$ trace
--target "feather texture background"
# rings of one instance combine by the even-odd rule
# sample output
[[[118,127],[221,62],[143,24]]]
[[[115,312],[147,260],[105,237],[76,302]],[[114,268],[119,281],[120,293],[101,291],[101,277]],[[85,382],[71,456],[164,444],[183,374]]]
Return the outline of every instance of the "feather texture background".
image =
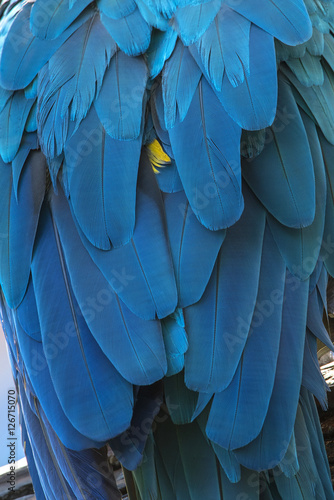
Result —
[[[322,321],[328,274],[333,274],[334,84],[334,5],[332,0],[82,0],[12,0],[2,5],[0,25],[0,271],[2,319],[20,395],[25,439],[37,500],[69,498],[119,498],[106,453],[107,442],[132,477],[131,500],[236,500],[334,498],[313,397],[325,408],[327,389],[317,363],[317,341],[334,348]]]

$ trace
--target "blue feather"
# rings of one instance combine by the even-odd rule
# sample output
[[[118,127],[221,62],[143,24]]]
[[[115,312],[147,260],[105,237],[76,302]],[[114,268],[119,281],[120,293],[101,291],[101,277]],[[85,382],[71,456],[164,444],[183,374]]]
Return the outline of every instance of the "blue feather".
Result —
[[[308,40],[312,34],[312,25],[303,0],[277,0],[274,2],[262,2],[258,0],[241,0],[237,2],[233,0],[225,0],[226,4],[239,13],[287,45],[297,45]]]
[[[191,207],[201,223],[210,229],[215,230],[229,227],[239,219],[243,209],[243,201],[241,192],[240,141],[241,130],[221,107],[215,95],[203,76],[198,86],[186,117],[182,122],[177,122],[169,132],[173,152],[182,183]]]
[[[2,289],[10,307],[17,307],[23,298],[28,284],[32,254],[39,214],[45,191],[45,174],[46,166],[44,156],[39,152],[31,152],[28,157],[19,183],[17,200],[15,194],[13,184],[13,175],[10,166],[2,163],[0,170],[2,193],[0,200],[0,227],[1,240],[0,276]]]
[[[165,376],[167,366],[160,322],[154,321],[148,322],[137,317],[123,304],[91,258],[84,246],[76,230],[65,196],[60,191],[58,196],[52,196],[52,209],[60,236],[73,290],[82,313],[92,334],[105,354],[114,366],[126,380],[137,385],[146,385],[151,384]],[[83,276],[82,269],[86,269]]]
[[[18,187],[21,175],[22,170],[29,154],[30,150],[34,150],[38,149],[37,133],[30,133],[28,134],[24,133],[22,139],[19,149],[15,157],[12,162],[13,182],[13,186],[16,198],[17,200],[18,194]]]
[[[324,444],[322,431],[318,417],[318,413],[313,396],[306,389],[302,387],[301,390],[300,404],[311,443],[312,450],[319,475],[320,478],[325,491],[325,498],[333,498],[333,491],[327,456]]]
[[[7,102],[0,114],[0,154],[4,162],[7,163],[11,162],[15,157],[18,152],[24,130],[29,113],[35,101],[26,99],[23,91],[17,91],[19,92],[14,92]]]
[[[34,461],[37,468],[42,487],[45,495],[48,500],[64,500],[75,499],[73,492],[63,476],[52,450],[47,434],[43,432],[39,418],[34,412],[30,406],[24,391],[23,384],[20,382],[20,402],[24,420],[33,454]]]
[[[47,206],[44,206],[40,221],[32,264],[32,276],[41,328],[43,344],[51,376],[56,392],[64,411],[73,425],[83,434],[96,441],[104,441],[118,434],[127,428],[131,421],[133,400],[132,386],[121,377],[97,345],[80,313],[70,284],[58,233],[53,222]],[[65,334],[67,341],[62,349],[49,339],[49,332],[56,334]],[[110,390],[105,391],[106,384]]]
[[[185,382],[190,389],[206,392],[219,392],[225,389],[230,383],[237,369],[249,332],[254,311],[258,289],[262,247],[265,224],[265,211],[252,194],[245,189],[244,194],[246,200],[244,213],[239,222],[229,229],[208,285],[203,296],[199,302],[185,309],[185,321],[189,344],[189,348],[185,356]]]
[[[36,99],[29,113],[25,126],[25,131],[29,133],[38,131],[37,130],[37,101]]]
[[[221,92],[216,92],[219,99],[227,112],[240,127],[247,130],[257,130],[271,125],[275,117],[277,100],[277,73],[274,43],[273,37],[253,24],[250,30],[249,53],[249,72],[245,72],[245,80],[236,87],[231,83],[227,73],[224,76]]]
[[[264,424],[259,436],[248,445],[235,451],[236,457],[241,464],[250,469],[261,470],[266,469],[270,463],[273,467],[280,462],[288,447],[293,430],[297,408],[302,377],[303,354],[304,350],[309,281],[299,281],[287,271],[285,281],[284,302],[280,343],[273,390]],[[289,407],[289,413],[285,409]]]
[[[23,417],[20,422],[21,429],[22,439],[25,455],[26,456],[30,475],[32,479],[33,483],[34,492],[37,500],[47,500],[44,493],[34,459],[32,450]]]
[[[255,194],[273,216],[282,224],[289,227],[298,228],[309,226],[313,222],[315,214],[315,182],[313,164],[308,137],[290,87],[284,78],[280,78],[279,82],[278,105],[279,110],[284,109],[285,118],[278,114],[272,127],[268,130],[266,144],[263,151],[258,157],[244,162],[243,176]],[[268,190],[268,186],[273,186],[276,188]]]
[[[154,30],[152,33],[151,42],[149,47],[146,53],[147,62],[151,79],[154,78],[159,74],[163,68],[166,61],[171,55],[174,49],[177,39],[177,33],[171,28],[169,28],[165,31]]]
[[[241,448],[257,437],[261,430],[266,416],[274,384],[275,372],[279,350],[284,289],[285,263],[281,257],[267,225],[263,241],[259,285],[255,308],[246,343],[238,367],[230,385],[224,391],[214,395],[206,430],[209,439],[227,449]],[[252,404],[256,400],[256,405]]]
[[[119,19],[128,15],[132,13],[136,8],[136,2],[133,0],[98,0],[97,3],[98,9],[109,17],[113,19]]]
[[[301,84],[291,71],[283,66],[281,68],[282,72],[285,74],[301,96],[306,105],[308,113],[313,115],[317,124],[328,141],[334,144],[334,118],[332,112],[334,104],[334,91],[333,91],[331,71],[324,61],[324,81],[323,85],[319,86],[306,87]]]
[[[172,317],[168,317],[162,320],[162,330],[166,352],[168,368],[165,376],[170,376],[179,373],[184,367],[184,355],[188,348],[188,341],[185,329],[178,324]]]
[[[37,38],[30,32],[29,28],[30,12],[32,5],[31,3],[26,3],[16,17],[10,28],[4,43],[0,58],[1,71],[0,72],[0,85],[11,90],[25,88],[32,81],[43,66],[48,62],[50,58],[58,49],[85,21],[91,17],[94,11],[90,9],[87,10],[81,15],[58,37],[54,40],[41,40]],[[21,34],[24,33],[24,38]]]
[[[165,125],[167,129],[173,128],[177,115],[182,123],[187,114],[195,93],[197,87],[201,77],[201,72],[188,50],[179,39],[176,44],[175,48],[169,60],[165,63],[162,75],[162,85],[164,108]]]
[[[53,454],[62,474],[72,490],[76,498],[92,498],[102,500],[120,499],[120,495],[107,454],[107,447],[99,449],[91,448],[77,452],[65,447],[61,442],[46,418],[40,405],[36,400],[36,408],[44,434],[47,435],[51,452]]]
[[[301,58],[289,60],[286,63],[291,70],[299,81],[303,86],[310,87],[314,85],[318,86],[324,84],[324,74],[320,59],[313,56],[307,51],[306,51],[305,55]]]
[[[317,338],[307,329],[304,352],[302,385],[312,393],[317,399],[324,410],[328,409],[327,396],[328,387],[321,373],[317,356]]]
[[[316,199],[316,208],[314,220],[309,226],[298,229],[286,227],[282,225],[271,216],[268,217],[269,224],[273,233],[274,237],[290,271],[301,279],[305,279],[310,276],[316,265],[321,247],[324,227],[326,195],[326,185],[325,170],[319,142],[315,125],[311,119],[301,110],[301,114],[309,142],[313,163],[315,179]]]
[[[190,45],[198,40],[208,28],[213,21],[221,6],[221,0],[210,0],[210,1],[203,3],[181,7],[175,12],[174,29],[176,29],[180,37],[185,45]]]
[[[156,172],[156,179],[158,184],[161,191],[165,193],[176,193],[184,190],[180,179],[175,161],[171,160],[169,164],[165,165]]]
[[[49,72],[50,88],[56,90],[61,87],[70,79],[70,82],[66,89],[66,94],[63,99],[60,112],[62,120],[68,108],[71,104],[71,110],[70,114],[71,120],[79,122],[85,117],[90,107],[95,96],[99,94],[102,84],[105,71],[109,63],[117,48],[116,44],[102,24],[97,13],[73,34],[51,58],[49,62]],[[71,58],[67,57],[70,52]]]
[[[177,294],[172,262],[167,238],[164,225],[164,211],[160,192],[156,183],[153,172],[146,158],[143,155],[140,172],[137,195],[136,218],[136,224],[133,237],[129,243],[123,247],[106,252],[91,245],[81,232],[81,237],[85,246],[96,264],[100,269],[119,297],[137,316],[146,319],[162,318],[172,313],[177,305]]]
[[[120,19],[113,19],[107,16],[102,12],[100,15],[102,23],[120,48],[120,50],[131,56],[136,56],[145,52],[149,47],[151,35],[151,28],[143,18],[138,8],[136,8],[132,13]]]
[[[210,231],[200,224],[190,206],[184,192],[180,192],[172,195],[165,195],[164,199],[165,205],[167,226],[173,260],[177,286],[178,290],[178,305],[182,308],[189,306],[197,302],[202,296],[210,278],[217,256],[226,234],[226,230],[216,231]],[[199,253],[198,248],[204,240],[206,242]]]
[[[249,72],[249,39],[251,23],[241,15],[224,5],[217,15],[215,21],[210,25],[208,29],[196,43],[203,65],[210,80],[216,90],[221,91],[222,87],[223,77],[225,71],[232,85],[236,86],[244,82],[245,74]]]
[[[162,391],[162,382],[146,387],[141,387],[138,391],[137,397],[134,408],[133,417],[130,428],[122,434],[111,440],[109,442],[113,452],[125,468],[132,471],[136,469],[143,459],[144,449],[149,435],[151,431],[151,426],[160,409],[163,402]]]
[[[48,70],[48,66],[44,66],[39,75],[39,79],[38,90],[39,90],[37,115],[38,125],[38,136],[42,151],[47,158],[53,158],[62,154],[68,134],[69,126],[69,111],[68,108],[62,116],[63,103],[65,99],[71,82],[67,81],[61,88],[50,88],[50,75]]]
[[[325,223],[322,248],[320,254],[323,261],[329,274],[333,275],[334,271],[334,253],[333,249],[332,236],[334,233],[334,163],[334,148],[324,137],[319,130],[318,133],[323,158],[326,174],[327,193],[326,206]]]
[[[187,424],[193,421],[196,410],[198,406],[198,403],[201,397],[198,393],[187,388],[184,381],[184,373],[179,373],[165,379],[164,386],[166,405],[171,419],[174,424],[181,425]]]
[[[23,359],[26,382],[38,399],[43,408],[46,415],[52,426],[64,445],[74,450],[82,450],[87,448],[99,446],[99,443],[89,439],[77,431],[69,421],[60,404],[53,385],[48,367],[46,358],[41,341],[37,341],[31,331],[24,331],[19,320],[22,320],[22,307],[25,307],[31,315],[36,307],[35,298],[30,295],[34,292],[30,283],[28,291],[30,287],[33,291],[27,294],[19,308],[15,323],[17,338],[19,346],[19,356]],[[46,350],[52,350],[52,347],[60,349],[65,347],[66,341],[66,334],[58,334],[53,335],[50,331],[49,336],[49,342],[46,346]],[[30,323],[35,318],[29,318]]]
[[[111,61],[110,66],[106,73],[100,93],[94,103],[99,119],[109,135],[115,139],[124,140],[132,140],[138,138],[142,130],[143,108],[143,103],[148,75],[146,63],[142,57],[133,58],[119,51],[114,56]],[[106,103],[111,103],[107,107]]]
[[[30,21],[30,28],[33,35],[42,40],[50,40],[57,39],[79,16],[82,12],[93,0],[81,0],[75,3],[71,9],[69,5],[69,0],[35,0],[31,10]]]
[[[128,142],[110,138],[99,119],[93,106],[87,116],[81,123],[78,129],[66,143],[65,152],[65,171],[68,192],[75,216],[85,235],[93,245],[103,249],[110,249],[112,245],[117,248],[127,243],[130,239],[134,230],[135,218],[136,185],[141,146],[141,138]]]

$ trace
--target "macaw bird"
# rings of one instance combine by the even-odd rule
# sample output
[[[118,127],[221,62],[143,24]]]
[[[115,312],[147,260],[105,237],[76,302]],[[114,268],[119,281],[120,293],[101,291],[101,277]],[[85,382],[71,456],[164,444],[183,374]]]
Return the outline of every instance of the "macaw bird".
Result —
[[[131,500],[330,500],[334,497],[315,399],[325,408],[327,388],[317,362],[317,342],[333,347],[323,322],[328,276],[334,274],[334,1],[328,0],[6,0],[0,6],[0,242],[1,318],[19,398],[23,437],[37,500],[120,499],[108,458],[109,447],[124,466]]]

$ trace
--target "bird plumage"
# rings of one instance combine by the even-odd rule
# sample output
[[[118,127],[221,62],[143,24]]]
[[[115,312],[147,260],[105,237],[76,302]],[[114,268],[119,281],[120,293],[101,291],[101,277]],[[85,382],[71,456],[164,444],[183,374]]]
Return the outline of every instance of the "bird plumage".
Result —
[[[107,442],[132,478],[130,497],[136,500],[235,500],[334,498],[314,397],[326,408],[326,386],[317,363],[317,341],[334,348],[323,322],[328,274],[333,274],[334,90],[334,3],[327,0],[81,0],[3,1],[0,25],[0,239],[1,318],[20,399],[27,456],[38,500],[119,498],[105,449]]]

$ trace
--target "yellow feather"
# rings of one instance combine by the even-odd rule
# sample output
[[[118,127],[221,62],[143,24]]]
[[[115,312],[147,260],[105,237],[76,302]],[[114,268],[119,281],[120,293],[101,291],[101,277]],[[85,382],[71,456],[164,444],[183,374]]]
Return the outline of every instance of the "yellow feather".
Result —
[[[148,145],[147,148],[149,159],[153,170],[157,175],[159,172],[158,168],[163,168],[170,164],[171,160],[169,156],[165,153],[159,141],[155,139],[155,140]]]

